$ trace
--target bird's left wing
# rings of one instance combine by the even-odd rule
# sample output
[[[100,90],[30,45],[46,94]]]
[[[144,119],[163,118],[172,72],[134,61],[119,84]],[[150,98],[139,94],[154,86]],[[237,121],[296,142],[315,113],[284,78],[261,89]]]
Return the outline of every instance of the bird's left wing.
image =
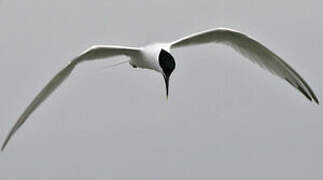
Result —
[[[219,28],[193,34],[170,43],[170,48],[177,48],[195,45],[210,43],[218,43],[226,45],[232,48],[244,56],[248,59],[274,74],[285,80],[300,91],[302,94],[310,100],[314,100],[318,105],[319,102],[316,96],[310,87],[300,75],[289,65],[285,62],[278,56],[270,50],[260,43],[244,34],[240,32],[233,30],[225,28]]]
[[[113,46],[97,45],[90,48],[86,50],[77,57],[72,60],[69,64],[55,75],[37,95],[32,101],[21,115],[9,133],[4,142],[1,149],[3,151],[7,144],[10,139],[19,128],[26,120],[30,115],[54,90],[68,77],[75,67],[78,64],[85,61],[95,60],[119,55],[134,56],[141,51],[139,48],[128,47],[118,46]]]

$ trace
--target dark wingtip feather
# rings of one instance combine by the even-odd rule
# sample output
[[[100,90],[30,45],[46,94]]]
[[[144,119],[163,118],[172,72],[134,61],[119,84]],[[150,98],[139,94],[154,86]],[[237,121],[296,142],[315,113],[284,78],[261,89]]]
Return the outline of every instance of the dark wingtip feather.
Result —
[[[312,102],[314,100],[318,105],[319,103],[319,102],[317,98],[313,92],[310,88],[308,88],[309,92],[308,94],[307,91],[300,86],[299,85],[295,86],[291,81],[286,78],[284,79],[290,84],[298,89],[306,98]],[[307,83],[306,86],[307,87],[308,87]]]
[[[2,153],[3,152],[8,143],[11,138],[13,134],[13,132],[10,132],[8,136],[6,138],[1,148]]]
[[[305,97],[311,101],[312,101],[312,98],[302,87],[298,85],[297,88]]]
[[[8,137],[3,144],[1,148],[1,152],[3,152],[8,142]]]
[[[304,84],[309,92],[311,96],[318,105],[319,103],[318,98],[316,96],[313,91],[309,86],[304,80],[302,80]]]
[[[319,100],[318,99],[312,90],[310,88],[310,91],[311,95],[315,102],[319,105]]]

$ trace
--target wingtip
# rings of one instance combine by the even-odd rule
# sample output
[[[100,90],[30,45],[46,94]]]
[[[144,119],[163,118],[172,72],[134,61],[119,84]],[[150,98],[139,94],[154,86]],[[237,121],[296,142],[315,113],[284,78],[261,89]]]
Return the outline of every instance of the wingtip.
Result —
[[[8,135],[3,143],[1,148],[1,152],[3,152],[6,147],[8,144],[8,143],[12,136],[14,132],[15,131],[11,131]]]
[[[8,139],[6,139],[1,148],[1,152],[3,152],[8,142]]]
[[[306,84],[306,86],[307,86],[309,91],[312,98],[315,102],[315,103],[319,105],[319,101],[317,97],[311,88]]]
[[[318,99],[314,96],[310,98],[308,98],[312,103],[313,101],[318,105],[320,105],[320,103]]]
[[[1,152],[4,152],[5,146],[4,144],[1,148]]]
[[[315,97],[314,100],[315,101],[317,105],[321,105],[320,104],[319,100]]]
[[[313,99],[314,101],[318,106],[320,104],[318,99],[315,94],[314,94],[312,90],[310,90],[311,97],[312,101]]]

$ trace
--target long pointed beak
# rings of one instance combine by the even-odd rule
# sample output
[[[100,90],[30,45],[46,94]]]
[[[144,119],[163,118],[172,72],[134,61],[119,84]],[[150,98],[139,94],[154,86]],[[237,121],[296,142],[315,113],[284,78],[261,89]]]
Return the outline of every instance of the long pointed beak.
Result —
[[[169,82],[169,76],[164,76],[165,83],[166,87],[166,98],[168,101],[168,96]]]

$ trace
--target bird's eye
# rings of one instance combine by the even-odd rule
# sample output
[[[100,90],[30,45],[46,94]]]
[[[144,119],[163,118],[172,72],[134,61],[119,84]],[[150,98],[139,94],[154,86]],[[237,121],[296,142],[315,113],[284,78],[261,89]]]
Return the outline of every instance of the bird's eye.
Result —
[[[175,69],[176,65],[175,61],[171,54],[166,51],[162,49],[159,55],[159,63],[162,69],[166,76],[170,76],[170,75],[173,71]]]

